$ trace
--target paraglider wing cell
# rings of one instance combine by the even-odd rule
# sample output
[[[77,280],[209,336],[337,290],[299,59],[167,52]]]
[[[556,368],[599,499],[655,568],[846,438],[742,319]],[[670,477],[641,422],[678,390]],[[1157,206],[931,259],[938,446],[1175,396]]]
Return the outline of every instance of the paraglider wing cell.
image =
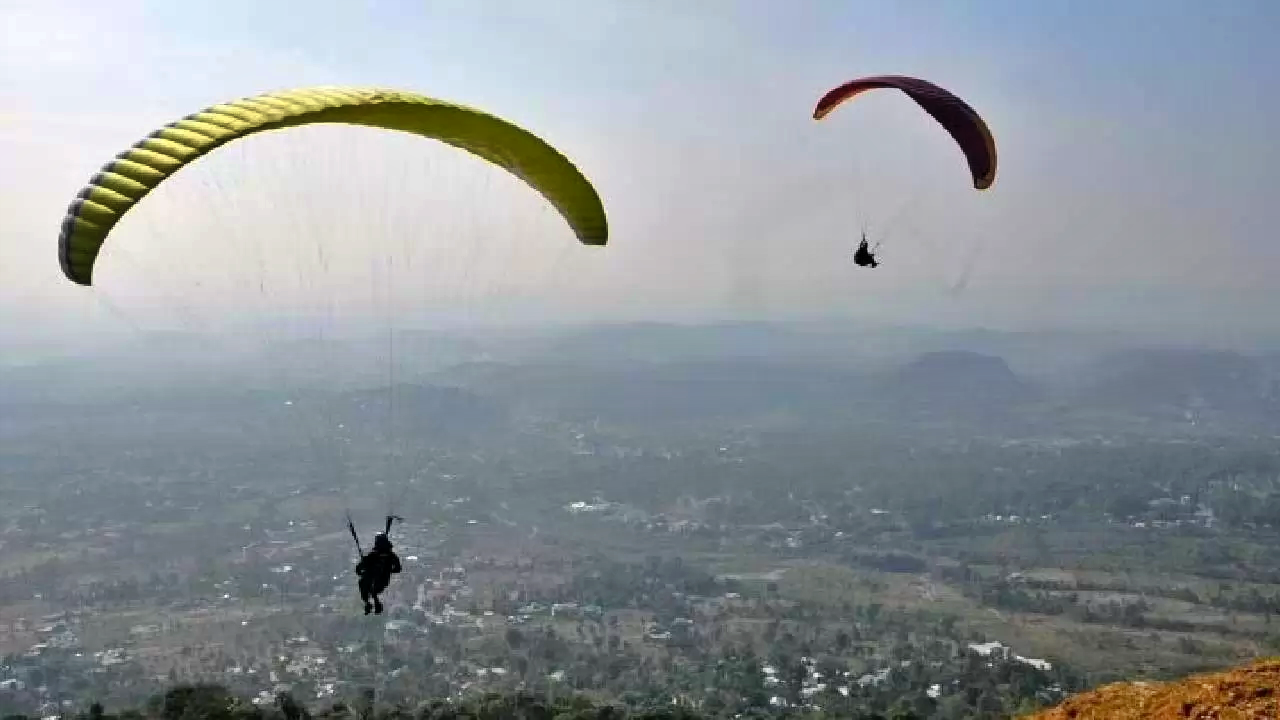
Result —
[[[91,285],[94,263],[105,240],[119,219],[160,183],[192,161],[225,144],[254,133],[320,123],[361,125],[410,133],[444,142],[480,157],[511,172],[547,198],[585,245],[605,245],[609,231],[602,203],[591,183],[558,151],[529,132],[485,112],[412,93],[372,88],[338,88],[316,87],[267,94],[210,107],[157,130],[106,164],[69,206],[59,237],[59,260],[65,276],[77,284]]]
[[[841,104],[866,91],[874,89],[898,89],[909,96],[947,130],[960,147],[967,160],[975,189],[987,190],[994,182],[996,170],[996,150],[994,140],[985,122],[971,106],[947,90],[922,79],[895,75],[861,77],[831,90],[820,99],[813,113],[814,120],[820,120]]]

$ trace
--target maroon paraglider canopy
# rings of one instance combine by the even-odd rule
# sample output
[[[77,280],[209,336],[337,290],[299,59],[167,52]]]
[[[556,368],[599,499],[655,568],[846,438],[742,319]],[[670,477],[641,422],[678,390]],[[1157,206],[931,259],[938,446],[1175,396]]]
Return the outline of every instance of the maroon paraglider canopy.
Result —
[[[820,99],[813,113],[814,120],[820,120],[842,103],[867,90],[886,88],[898,89],[909,96],[947,130],[959,145],[967,160],[975,188],[981,190],[988,189],[994,182],[996,170],[996,151],[994,139],[986,124],[974,109],[954,94],[930,82],[917,78],[895,75],[882,75],[858,78],[831,90]]]

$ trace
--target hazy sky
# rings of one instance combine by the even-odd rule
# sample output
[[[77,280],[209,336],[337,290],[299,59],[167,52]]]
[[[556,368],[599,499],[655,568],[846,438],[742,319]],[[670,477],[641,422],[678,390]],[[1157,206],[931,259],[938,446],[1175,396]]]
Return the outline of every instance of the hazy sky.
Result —
[[[1074,0],[941,2],[601,0],[402,2],[84,2],[9,0],[0,6],[0,208],[0,335],[180,322],[191,328],[225,313],[439,311],[500,299],[489,319],[553,313],[566,318],[610,319],[873,315],[896,321],[976,326],[1137,325],[1192,332],[1209,327],[1280,326],[1272,301],[1280,262],[1276,76],[1280,76],[1280,4],[1270,0]],[[309,129],[229,146],[180,174],[136,208],[111,238],[93,291],[71,285],[58,272],[55,238],[67,201],[104,161],[155,127],[209,104],[258,92],[314,84],[380,85],[407,89],[487,109],[543,136],[573,159],[599,188],[612,224],[611,244],[605,249],[574,247],[568,230],[536,195],[484,164],[436,144],[360,129]],[[871,72],[916,74],[955,90],[985,115],[997,138],[1001,168],[991,192],[972,191],[963,159],[943,131],[904,97],[885,91],[842,109],[819,124],[809,119],[813,101],[834,84]],[[850,251],[863,221],[884,244],[884,265],[873,272],[851,266]]]

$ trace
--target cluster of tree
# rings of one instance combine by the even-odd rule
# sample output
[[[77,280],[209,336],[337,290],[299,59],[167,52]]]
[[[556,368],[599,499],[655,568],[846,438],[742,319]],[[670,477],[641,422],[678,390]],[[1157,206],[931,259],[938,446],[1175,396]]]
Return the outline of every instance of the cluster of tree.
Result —
[[[365,690],[353,699],[310,708],[287,692],[277,694],[272,704],[253,703],[218,684],[177,685],[137,706],[109,712],[99,703],[93,702],[88,709],[70,716],[76,720],[697,720],[722,717],[751,718],[793,718],[807,720],[923,720],[927,718],[967,718],[994,719],[1040,707],[1026,674],[1014,665],[1007,665],[1003,675],[995,675],[940,703],[922,691],[913,691],[902,685],[905,675],[882,688],[850,698],[834,697],[834,706],[826,709],[802,705],[783,708],[764,705],[740,710],[715,702],[705,702],[701,708],[667,702],[647,706],[599,703],[583,695],[548,696],[530,692],[486,693],[459,699],[431,699],[415,703],[388,704],[375,702],[373,690]],[[24,715],[7,715],[2,720],[35,720]]]
[[[927,572],[930,567],[926,559],[913,555],[897,552],[865,552],[853,551],[846,554],[846,561],[859,566],[866,567],[884,572],[916,574]]]
[[[700,568],[686,565],[679,556],[663,557],[651,556],[643,563],[627,563],[598,558],[587,568],[577,573],[568,585],[559,589],[547,599],[567,600],[595,605],[605,608],[645,607],[661,614],[663,610],[679,611],[685,604],[679,599],[689,596],[714,596],[736,588],[735,584],[720,581]]]
[[[1129,600],[1110,600],[1103,602],[1083,601],[1079,591],[1049,591],[1030,589],[1006,582],[1000,581],[991,584],[979,585],[972,584],[965,587],[964,593],[988,606],[1012,611],[1051,615],[1066,615],[1078,622],[1118,626],[1139,629],[1162,630],[1178,632],[1227,631],[1221,624],[1198,623],[1153,615],[1152,604],[1140,597]],[[1247,596],[1235,600],[1245,609],[1252,609]],[[1230,606],[1225,599],[1222,606]],[[1262,607],[1270,607],[1263,602]],[[1270,614],[1266,618],[1270,624]]]
[[[509,627],[504,633],[486,636],[446,625],[429,625],[423,643],[382,643],[366,637],[363,652],[340,654],[332,642],[357,635],[357,623],[333,615],[331,628],[315,617],[305,630],[333,661],[333,677],[364,683],[369,670],[359,658],[376,656],[387,681],[378,694],[381,704],[416,708],[408,717],[523,717],[519,715],[485,715],[480,706],[513,702],[525,689],[551,699],[537,701],[565,717],[598,717],[563,713],[566,698],[581,692],[617,705],[601,717],[634,717],[646,707],[674,713],[673,702],[711,717],[1003,717],[1018,710],[1051,702],[1079,683],[1056,662],[1051,673],[1007,657],[981,657],[967,650],[967,643],[986,639],[960,628],[954,617],[871,604],[844,604],[839,610],[805,601],[753,601],[738,610],[765,621],[759,637],[731,617],[699,616],[685,643],[626,642],[608,618],[581,617],[552,626]],[[91,698],[107,693],[123,703],[127,690],[148,686],[139,673],[129,678],[113,674],[112,686],[74,687],[76,678],[101,678],[85,668],[68,668],[62,680],[43,673],[26,675],[29,684],[46,683],[62,697]],[[271,648],[286,641],[283,634],[257,649],[259,660],[240,652],[233,662],[245,671],[224,679],[232,682],[226,696],[257,694],[271,671],[286,673]],[[642,577],[675,579],[690,571],[682,565],[637,564]],[[274,711],[238,701],[229,705],[258,720],[277,720]],[[363,717],[355,705],[306,711],[320,717]],[[471,686],[470,692],[493,691],[504,695],[456,700],[460,688]],[[233,657],[202,659],[199,668],[229,668]],[[208,671],[171,678],[171,683],[211,677]],[[300,678],[293,686],[300,694],[309,694],[311,684]],[[505,668],[505,672],[477,676],[482,668]],[[182,703],[187,696],[177,692],[166,701]],[[158,710],[138,710],[146,717],[161,717]],[[456,698],[424,704],[420,698]],[[182,711],[177,717],[193,720],[199,716]]]
[[[584,460],[538,481],[545,492],[572,500],[587,485],[611,498],[659,513],[680,495],[718,499],[703,508],[702,520],[713,529],[774,524],[792,528],[810,524],[817,510],[825,524],[853,539],[898,524],[925,538],[955,524],[960,535],[973,531],[972,522],[992,514],[1015,515],[1029,521],[1049,517],[1055,522],[1118,520],[1182,522],[1185,528],[1210,521],[1196,512],[1211,509],[1214,528],[1253,530],[1280,526],[1280,452],[1260,441],[1246,438],[1217,441],[1174,443],[1139,439],[1126,443],[1082,443],[1063,447],[981,441],[958,443],[913,443],[872,432],[854,439],[816,431],[795,436],[779,433],[765,435],[751,446],[735,448],[732,463],[717,453],[685,451],[675,458],[652,455]],[[892,509],[892,516],[869,516],[868,508]]]
[[[1204,604],[1219,608],[1267,615],[1269,624],[1271,614],[1280,614],[1280,595],[1263,593],[1257,587],[1235,588],[1220,584],[1211,591],[1197,592],[1188,586],[1174,586],[1146,585],[1136,588],[1124,581],[1105,582],[1077,579],[1067,582],[1052,580],[1023,578],[1018,583],[1029,589],[1059,592],[1087,591],[1104,592],[1130,592],[1139,591],[1143,594],[1196,604]]]

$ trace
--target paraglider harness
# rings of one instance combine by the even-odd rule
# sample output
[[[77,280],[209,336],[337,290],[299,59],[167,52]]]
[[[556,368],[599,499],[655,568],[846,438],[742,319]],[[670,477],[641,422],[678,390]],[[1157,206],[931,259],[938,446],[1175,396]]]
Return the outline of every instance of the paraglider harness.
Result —
[[[854,263],[860,266],[873,268],[878,267],[878,263],[872,250],[869,246],[865,231],[862,234],[861,241],[854,254]]]
[[[393,546],[389,539],[389,533],[394,522],[403,518],[393,515],[387,515],[384,531],[375,535],[373,548],[367,555],[363,552],[359,538],[349,514],[347,518],[348,526],[361,559],[355,567],[355,572],[359,578],[358,586],[365,613],[381,614],[384,609],[379,597],[389,584],[391,575],[402,572],[399,557],[393,552]]]

